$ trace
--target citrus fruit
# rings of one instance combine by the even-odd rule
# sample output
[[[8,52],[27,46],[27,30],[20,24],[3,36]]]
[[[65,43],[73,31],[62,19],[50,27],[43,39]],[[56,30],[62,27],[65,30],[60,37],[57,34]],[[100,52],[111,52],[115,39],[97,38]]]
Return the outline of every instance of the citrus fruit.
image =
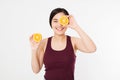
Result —
[[[39,33],[34,33],[33,36],[33,40],[36,42],[40,42],[41,38],[42,40],[42,35]]]
[[[68,25],[69,21],[67,16],[62,16],[61,18],[60,16],[59,23],[63,26],[64,26]]]

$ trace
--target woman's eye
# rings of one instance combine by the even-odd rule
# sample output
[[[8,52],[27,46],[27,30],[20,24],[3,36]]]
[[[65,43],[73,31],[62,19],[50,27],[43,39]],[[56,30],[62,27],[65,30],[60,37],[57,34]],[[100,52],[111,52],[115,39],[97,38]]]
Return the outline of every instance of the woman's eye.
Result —
[[[55,22],[59,22],[57,21],[52,21]]]

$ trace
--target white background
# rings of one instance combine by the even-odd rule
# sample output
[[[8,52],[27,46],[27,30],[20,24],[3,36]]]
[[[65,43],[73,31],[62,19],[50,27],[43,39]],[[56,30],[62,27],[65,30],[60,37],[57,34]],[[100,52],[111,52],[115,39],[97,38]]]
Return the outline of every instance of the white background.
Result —
[[[0,0],[0,80],[43,80],[44,72],[44,66],[42,69],[40,73],[36,74],[33,73],[31,67],[31,50],[29,42],[29,37],[32,33],[37,32],[41,33],[43,36],[43,38],[49,37],[49,36],[53,35],[53,32],[49,25],[49,15],[52,9],[56,8],[57,7],[62,7],[66,8],[69,12],[71,14],[76,18],[76,20],[83,30],[92,38],[95,43],[97,47],[97,51],[93,54],[89,54],[83,53],[79,51],[76,53],[77,55],[75,73],[75,80],[120,80],[120,40],[119,36],[120,32],[119,33],[120,27],[120,1],[118,0],[53,0],[20,0]],[[70,29],[68,29],[66,33],[72,36],[78,36],[76,32]]]

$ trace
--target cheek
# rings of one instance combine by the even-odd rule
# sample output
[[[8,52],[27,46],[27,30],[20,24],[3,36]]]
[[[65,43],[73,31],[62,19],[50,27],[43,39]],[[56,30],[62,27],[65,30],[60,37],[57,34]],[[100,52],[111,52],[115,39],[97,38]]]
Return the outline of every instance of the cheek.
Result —
[[[52,24],[52,27],[58,26],[58,23],[52,22],[51,26]]]
[[[51,23],[51,26],[54,27],[56,25],[53,23]]]

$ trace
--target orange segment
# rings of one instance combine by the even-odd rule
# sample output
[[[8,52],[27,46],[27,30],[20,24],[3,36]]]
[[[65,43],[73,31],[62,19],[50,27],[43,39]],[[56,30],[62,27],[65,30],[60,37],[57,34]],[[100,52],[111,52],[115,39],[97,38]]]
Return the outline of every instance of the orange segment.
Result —
[[[33,34],[33,40],[37,42],[40,42],[41,38],[42,40],[42,35],[38,33],[34,33],[36,34]]]
[[[68,24],[69,21],[67,16],[63,16],[59,19],[59,23],[63,26],[69,25]]]

